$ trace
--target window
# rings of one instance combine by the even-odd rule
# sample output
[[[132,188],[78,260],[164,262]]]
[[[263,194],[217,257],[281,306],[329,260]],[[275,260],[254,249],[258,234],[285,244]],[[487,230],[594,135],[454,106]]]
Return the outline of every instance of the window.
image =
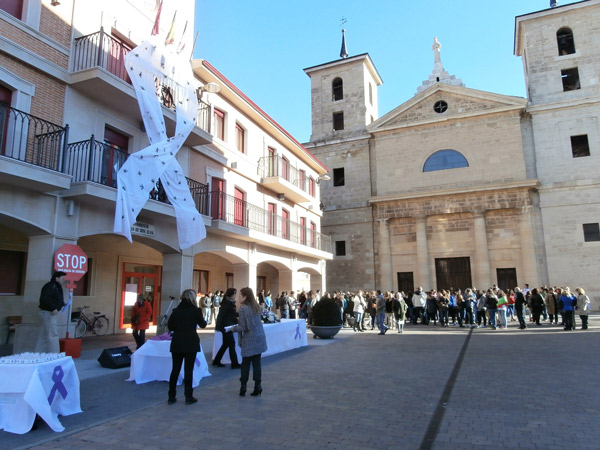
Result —
[[[448,106],[447,102],[443,101],[444,100],[440,100],[436,102],[435,103],[433,107],[434,111],[439,114],[443,113],[448,110]]]
[[[234,191],[234,224],[241,226],[246,226],[246,219],[245,221],[246,210],[245,193],[241,190],[235,186]]]
[[[305,170],[300,169],[299,172],[299,188],[304,191],[308,190],[307,189],[306,184],[306,174]]]
[[[209,271],[203,270],[193,270],[193,286],[197,291],[197,293],[207,293],[209,289],[208,285],[209,277]]]
[[[25,272],[26,253],[18,251],[0,250],[0,272],[2,273],[2,277],[0,277],[0,295],[23,295],[23,283]]]
[[[236,123],[236,142],[237,148],[241,153],[245,153],[245,131],[240,125]]]
[[[234,274],[232,273],[227,273],[225,274],[226,280],[226,289],[233,288],[234,288]]]
[[[333,101],[335,101],[343,99],[343,82],[341,78],[335,78],[332,83],[332,93]]]
[[[315,179],[311,177],[309,177],[309,195],[312,195],[310,196],[315,197]]]
[[[214,136],[222,140],[225,140],[225,113],[222,111],[215,108],[214,111]]]
[[[584,242],[600,241],[600,223],[589,223],[587,224],[583,224]]]
[[[23,0],[2,0],[0,3],[0,10],[4,11],[18,19],[21,20],[22,16],[23,4]]]
[[[310,223],[310,246],[313,248],[317,247],[316,246],[316,223],[312,221]]]
[[[333,113],[333,129],[334,131],[343,130],[344,128],[344,116],[343,112],[335,112],[337,113]]]
[[[572,154],[574,158],[581,157],[590,156],[590,152],[588,140],[588,135],[578,135],[576,136],[571,136],[570,138],[571,142]]]
[[[211,218],[219,220],[225,220],[225,208],[224,179],[212,178],[211,183]]]
[[[460,153],[454,150],[440,150],[431,155],[424,164],[423,172],[427,172],[457,168],[468,167],[469,165],[465,157]]]
[[[282,224],[281,237],[284,239],[289,239],[290,235],[289,233],[290,227],[290,214],[288,210],[282,209]]]
[[[333,186],[335,187],[344,186],[345,184],[345,169],[343,168],[334,168],[333,171]]]
[[[568,28],[560,28],[556,34],[557,38],[558,52],[559,56],[561,56],[575,53],[575,47],[572,30]]]
[[[300,220],[300,244],[305,245],[306,245],[306,219],[305,217],[301,217]]]
[[[119,170],[124,163],[128,156],[128,149],[129,137],[124,134],[105,126],[104,137],[104,142],[105,146],[102,152],[101,180],[101,184],[108,186],[117,187],[117,174]]]
[[[290,180],[290,163],[288,159],[284,157],[282,157],[282,162],[281,160],[282,165],[281,176],[284,179],[288,181]]]
[[[93,266],[93,258],[88,258],[88,269],[84,276],[80,280],[76,282],[76,286],[73,291],[73,296],[87,296],[91,295],[91,277]]]
[[[580,83],[579,79],[578,68],[571,68],[562,70],[561,71],[561,75],[563,87],[563,91],[567,91],[576,90],[580,89]]]
[[[277,219],[276,213],[277,209],[276,204],[272,203],[268,203],[268,220],[267,224],[268,228],[268,233],[272,235],[276,235],[277,226],[276,225],[276,217]]]
[[[277,174],[277,153],[275,149],[271,147],[268,147],[269,158],[268,175],[269,177],[278,175]]]
[[[345,241],[335,241],[335,256],[345,256],[346,254],[346,248]]]

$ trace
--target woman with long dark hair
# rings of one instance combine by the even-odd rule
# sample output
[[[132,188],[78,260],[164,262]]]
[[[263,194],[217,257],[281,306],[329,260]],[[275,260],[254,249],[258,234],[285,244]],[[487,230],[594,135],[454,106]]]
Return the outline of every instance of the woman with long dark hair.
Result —
[[[185,403],[190,405],[198,401],[193,396],[193,390],[192,386],[193,376],[193,369],[197,352],[200,352],[200,341],[196,330],[198,326],[205,328],[207,323],[203,316],[202,311],[196,306],[196,293],[193,289],[188,289],[183,291],[180,298],[181,302],[172,312],[167,325],[172,335],[170,350],[172,354],[172,369],[169,381],[168,404],[172,404],[176,402],[176,383],[181,370],[182,363],[184,362],[184,381]]]
[[[237,324],[236,304],[235,297],[238,291],[234,288],[229,288],[225,293],[217,316],[215,330],[222,332],[222,345],[214,357],[212,362],[213,366],[224,367],[221,360],[226,350],[229,349],[229,353],[232,369],[240,368],[235,348],[235,340],[232,332],[226,332],[225,327]]]
[[[254,391],[250,394],[253,396],[260,396],[262,392],[261,354],[267,350],[266,338],[261,319],[261,308],[257,301],[251,288],[245,287],[240,290],[241,304],[239,310],[239,324],[227,328],[233,331],[238,331],[238,341],[242,352],[241,375],[240,381],[241,385],[239,395],[245,396],[247,384],[249,378],[250,364],[252,364],[253,369]]]

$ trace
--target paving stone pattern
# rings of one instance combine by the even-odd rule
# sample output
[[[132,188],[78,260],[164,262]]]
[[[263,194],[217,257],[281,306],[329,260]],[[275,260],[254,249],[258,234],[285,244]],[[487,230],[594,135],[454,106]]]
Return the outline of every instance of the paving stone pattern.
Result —
[[[600,317],[593,317],[591,330],[564,332],[561,328],[546,325],[521,332],[512,322],[508,330],[473,329],[447,404],[435,421],[434,414],[470,329],[407,325],[403,334],[390,330],[384,337],[373,332],[360,333],[344,330],[331,342],[311,340],[309,347],[263,359],[263,397],[238,397],[239,384],[237,371],[210,368],[214,376],[203,380],[195,392],[200,402],[189,406],[184,404],[180,386],[178,402],[170,407],[166,402],[166,382],[157,382],[140,385],[119,381],[104,395],[125,398],[130,390],[141,389],[140,395],[150,396],[148,405],[138,410],[125,413],[117,408],[110,418],[75,427],[69,420],[92,414],[89,410],[80,415],[60,418],[67,428],[66,432],[44,434],[42,440],[21,446],[42,449],[73,447],[139,449],[188,448],[209,449],[426,449],[534,448],[553,449],[598,448],[600,415],[600,389],[598,385]],[[100,390],[99,377],[81,383]],[[432,433],[433,446],[423,445],[427,432]],[[19,446],[18,439],[13,441],[12,449]],[[7,433],[0,432],[0,441]]]

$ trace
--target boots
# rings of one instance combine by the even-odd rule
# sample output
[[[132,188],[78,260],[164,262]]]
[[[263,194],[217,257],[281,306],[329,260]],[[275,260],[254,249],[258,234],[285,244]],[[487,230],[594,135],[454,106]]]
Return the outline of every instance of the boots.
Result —
[[[260,384],[255,384],[255,386],[253,392],[249,395],[254,396],[261,396],[262,390],[262,388]]]
[[[239,396],[245,396],[246,391],[247,389],[247,385],[244,383],[242,383],[240,389]]]

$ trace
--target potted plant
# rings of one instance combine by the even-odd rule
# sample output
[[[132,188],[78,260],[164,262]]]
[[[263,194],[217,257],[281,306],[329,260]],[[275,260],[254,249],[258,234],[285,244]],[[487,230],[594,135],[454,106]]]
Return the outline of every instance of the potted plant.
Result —
[[[326,297],[318,301],[312,309],[312,318],[313,324],[310,328],[314,335],[314,338],[319,337],[325,339],[330,339],[338,333],[342,326],[341,310],[335,299]]]

